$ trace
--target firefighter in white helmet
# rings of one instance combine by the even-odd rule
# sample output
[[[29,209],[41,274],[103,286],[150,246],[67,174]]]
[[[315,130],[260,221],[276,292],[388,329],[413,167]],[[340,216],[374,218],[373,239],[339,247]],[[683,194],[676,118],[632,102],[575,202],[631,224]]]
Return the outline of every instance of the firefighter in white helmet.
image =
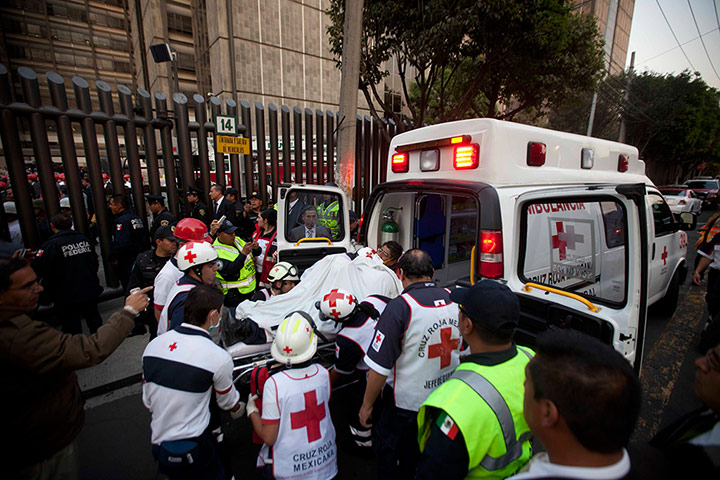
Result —
[[[288,367],[271,376],[264,384],[262,398],[262,415],[258,412],[256,395],[249,396],[247,412],[254,430],[264,443],[258,457],[258,467],[263,469],[263,478],[325,480],[337,476],[337,453],[334,428],[329,410],[330,384],[329,372],[322,366],[311,361],[317,349],[318,335],[313,320],[307,313],[298,311],[288,315],[279,326],[271,350],[274,360]]]
[[[372,342],[377,321],[390,299],[380,295],[371,295],[359,302],[356,297],[346,290],[336,288],[327,292],[316,304],[321,320],[333,321],[341,326],[336,339],[336,359],[330,374],[332,384],[348,383],[347,387],[337,393],[343,397],[342,403],[348,402],[353,405],[346,410],[351,413],[346,420],[356,446],[363,448],[372,447],[371,429],[361,425],[355,413],[359,410],[365,390],[368,368],[363,359]]]
[[[217,260],[218,255],[213,245],[204,242],[188,242],[178,250],[177,261],[178,267],[184,274],[171,289],[168,295],[166,303],[162,310],[158,324],[158,336],[174,328],[182,323],[184,311],[184,302],[190,290],[198,285],[216,285]]]
[[[267,281],[271,287],[259,288],[255,293],[251,301],[267,301],[273,296],[286,293],[293,289],[300,280],[297,268],[288,262],[277,262],[268,274]]]

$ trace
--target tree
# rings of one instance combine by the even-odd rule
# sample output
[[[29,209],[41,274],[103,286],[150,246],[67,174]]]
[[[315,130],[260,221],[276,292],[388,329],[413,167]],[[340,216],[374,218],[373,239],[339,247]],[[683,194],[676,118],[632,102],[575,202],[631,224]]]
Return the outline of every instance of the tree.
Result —
[[[360,86],[375,116],[380,116],[373,104],[378,105],[385,117],[395,117],[375,88],[388,73],[384,66],[391,59],[397,63],[405,100],[415,125],[478,116],[511,119],[520,112],[532,109],[539,115],[573,91],[592,89],[602,70],[602,50],[594,18],[574,14],[570,0],[437,0],[421,2],[408,0],[367,0],[365,4],[363,53]],[[337,57],[342,50],[343,0],[331,0],[328,12],[332,23],[328,29],[332,51]]]

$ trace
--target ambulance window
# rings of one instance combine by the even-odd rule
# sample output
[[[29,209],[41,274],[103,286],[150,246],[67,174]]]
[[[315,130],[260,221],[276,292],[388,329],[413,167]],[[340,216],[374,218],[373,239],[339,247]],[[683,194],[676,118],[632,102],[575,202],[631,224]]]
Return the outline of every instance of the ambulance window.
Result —
[[[608,248],[614,248],[625,244],[625,232],[623,226],[623,212],[619,205],[614,202],[601,202],[605,234],[605,240]]]
[[[472,250],[477,240],[477,224],[478,212],[476,203],[472,198],[463,196],[453,196],[451,202],[450,225],[450,231],[448,243],[448,264],[456,263],[470,260]]]
[[[445,238],[446,228],[445,199],[443,195],[431,194],[419,197],[416,206],[416,218],[415,235],[417,248],[427,251],[430,255],[433,261],[433,265],[435,269],[439,269],[443,267],[445,259]]]
[[[673,215],[669,207],[665,201],[660,195],[650,194],[648,197],[651,203],[655,229],[655,237],[672,232],[676,231],[676,226]]]
[[[331,192],[316,191],[304,190],[290,190],[287,195],[285,204],[286,208],[284,215],[286,228],[285,229],[287,241],[296,242],[304,238],[308,238],[308,232],[313,233],[315,238],[328,238],[334,242],[342,240],[345,236],[344,229],[343,206],[340,196]]]
[[[594,201],[532,203],[525,206],[522,227],[525,253],[521,255],[520,276],[523,281],[542,284],[610,303],[623,303],[626,295],[626,255],[624,234],[626,220],[622,206],[612,200]],[[607,231],[610,226],[613,232]],[[607,241],[601,240],[604,235]]]

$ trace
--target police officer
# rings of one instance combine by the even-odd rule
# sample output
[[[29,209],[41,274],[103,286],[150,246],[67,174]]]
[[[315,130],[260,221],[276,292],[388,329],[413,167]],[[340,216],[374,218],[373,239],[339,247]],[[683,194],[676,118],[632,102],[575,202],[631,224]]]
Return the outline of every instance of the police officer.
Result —
[[[267,301],[273,296],[283,294],[288,292],[296,286],[300,279],[296,267],[288,262],[278,262],[273,266],[268,275],[267,280],[270,285],[270,287],[258,288],[253,296],[252,301]]]
[[[518,346],[512,340],[519,320],[520,308],[518,299],[508,287],[494,281],[486,280],[476,283],[472,288],[454,290],[449,298],[459,305],[459,326],[463,339],[469,346],[471,354],[464,359],[450,379],[438,387],[423,403],[418,413],[419,437],[422,454],[417,468],[416,479],[442,478],[447,480],[469,478],[504,478],[518,471],[530,459],[531,451],[529,427],[523,418],[523,384],[525,380],[525,368],[532,358],[533,350]]]
[[[220,409],[229,410],[233,418],[238,418],[244,414],[244,403],[239,401],[240,396],[233,383],[233,360],[227,352],[213,343],[209,333],[218,328],[221,316],[223,296],[216,287],[200,285],[188,294],[182,323],[174,330],[152,340],[143,352],[143,402],[152,413],[151,423],[153,454],[159,465],[158,471],[172,479],[225,479],[223,470],[210,434],[210,404],[212,391]]]
[[[132,267],[137,255],[147,248],[147,236],[145,227],[141,219],[128,208],[128,198],[122,194],[117,194],[112,196],[109,203],[111,212],[115,217],[114,221],[115,225],[111,242],[110,262],[117,266],[118,275],[123,288],[126,293]]]
[[[153,286],[155,279],[160,271],[169,260],[177,252],[177,240],[173,234],[172,227],[168,226],[161,226],[155,232],[153,240],[154,246],[150,250],[143,252],[137,256],[130,278],[128,287],[131,291],[136,288],[142,289],[149,286]],[[141,313],[135,323],[147,325],[150,331],[151,339],[157,335],[157,322],[152,310],[146,310]],[[152,304],[153,301],[153,293],[151,290],[148,295]],[[143,328],[137,328],[138,333],[145,333]]]
[[[339,221],[339,202],[336,196],[332,194],[323,194],[323,203],[319,204],[317,208],[318,216],[318,224],[324,226],[330,230],[332,236],[332,240],[338,240],[341,231],[341,227]],[[327,186],[337,186],[333,183],[328,183]]]
[[[379,319],[373,340],[364,360],[370,369],[362,406],[359,413],[360,424],[369,427],[375,401],[387,380],[389,386],[383,397],[383,409],[373,434],[373,448],[378,458],[378,471],[389,478],[412,478],[419,455],[417,439],[417,412],[430,393],[451,376],[459,362],[460,334],[458,327],[458,306],[451,301],[447,290],[436,286],[432,279],[434,272],[430,255],[423,250],[411,249],[401,258],[399,277],[404,287],[403,294],[389,302]]]
[[[77,334],[83,333],[80,318],[84,318],[91,333],[95,333],[102,324],[102,319],[97,308],[97,301],[102,290],[97,275],[98,265],[98,257],[88,238],[82,234],[71,229],[72,219],[68,214],[60,213],[51,218],[50,225],[54,235],[40,247],[32,264],[33,268],[41,279],[49,298],[55,303],[55,312],[60,320],[64,333]]]
[[[197,219],[204,223],[207,227],[210,223],[210,217],[208,207],[200,198],[202,191],[194,187],[189,187],[186,193],[186,197],[191,207],[191,211],[189,217]]]
[[[175,223],[175,217],[166,207],[164,197],[161,195],[154,195],[148,194],[146,197],[150,210],[153,214],[153,219],[149,230],[150,236],[154,238],[155,233],[160,226],[169,226]]]
[[[224,305],[230,308],[236,307],[239,303],[252,297],[256,287],[256,280],[254,259],[252,251],[256,244],[244,241],[236,237],[235,232],[239,229],[226,219],[220,226],[217,238],[213,244],[218,254],[219,260],[219,266],[217,276],[225,298]]]

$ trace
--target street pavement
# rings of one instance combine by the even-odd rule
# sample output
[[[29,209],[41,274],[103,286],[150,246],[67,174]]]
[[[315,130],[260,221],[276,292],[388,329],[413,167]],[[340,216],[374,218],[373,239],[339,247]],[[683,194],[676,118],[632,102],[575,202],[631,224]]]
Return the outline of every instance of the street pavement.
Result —
[[[156,466],[151,454],[150,439],[150,414],[142,403],[140,377],[142,352],[149,339],[149,335],[128,338],[114,354],[101,365],[78,372],[79,381],[87,399],[85,427],[78,438],[81,479],[152,479],[156,477]],[[674,316],[650,308],[645,339],[645,352],[642,370],[643,401],[641,415],[632,441],[647,441],[664,425],[686,412],[700,405],[693,392],[694,378],[694,361],[699,355],[695,350],[706,317],[704,287],[691,286],[691,274],[695,255],[694,244],[699,235],[689,231],[688,277],[681,287],[679,304]],[[237,479],[253,478],[256,451],[250,443],[250,426],[245,418],[231,424],[228,416],[223,416],[224,443],[232,462],[231,469]],[[372,456],[356,453],[349,448],[349,438],[344,428],[338,427],[340,479],[375,478],[375,465]],[[342,418],[355,414],[348,399],[353,395],[351,387],[333,393],[331,408],[336,426],[343,424]],[[122,305],[122,298],[102,303],[101,313],[105,319]],[[702,225],[711,214],[704,211],[697,225]]]

